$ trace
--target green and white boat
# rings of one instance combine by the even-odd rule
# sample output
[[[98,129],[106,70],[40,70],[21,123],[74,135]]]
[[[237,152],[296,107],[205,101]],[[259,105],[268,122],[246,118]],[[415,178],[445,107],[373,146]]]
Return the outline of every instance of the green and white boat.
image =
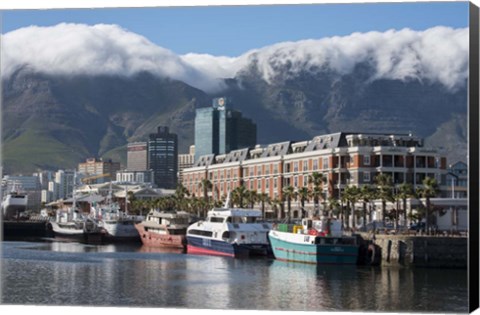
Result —
[[[278,260],[317,264],[356,264],[358,256],[359,248],[356,237],[344,235],[339,221],[331,218],[311,219],[302,219],[302,225],[284,224],[277,224],[269,233],[269,238],[274,256]]]

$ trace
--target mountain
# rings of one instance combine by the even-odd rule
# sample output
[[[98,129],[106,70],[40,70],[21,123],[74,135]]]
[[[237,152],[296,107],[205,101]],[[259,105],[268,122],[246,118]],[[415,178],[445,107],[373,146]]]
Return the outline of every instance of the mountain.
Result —
[[[241,56],[233,58],[191,54],[179,56],[117,26],[93,26],[63,24],[48,28],[30,28],[8,33],[3,37],[4,59],[2,63],[3,121],[2,137],[4,173],[26,173],[41,169],[73,168],[87,157],[112,158],[126,164],[126,146],[127,142],[144,140],[160,125],[167,126],[179,135],[180,152],[185,152],[193,142],[195,107],[210,106],[212,97],[225,96],[232,98],[237,109],[257,123],[257,143],[264,144],[290,140],[306,140],[318,135],[337,131],[394,133],[410,133],[425,138],[426,145],[444,148],[450,163],[466,159],[467,145],[467,130],[468,29],[434,28],[421,32],[409,30],[357,33],[347,36],[278,44],[250,51]],[[47,49],[53,37],[57,49]]]
[[[166,125],[179,135],[182,150],[186,150],[192,137],[193,129],[194,108],[209,101],[205,93],[178,81],[158,78],[148,73],[141,73],[132,77],[106,76],[77,76],[71,77],[47,75],[35,72],[27,67],[19,70],[3,82],[3,117],[4,169],[5,173],[29,172],[39,169],[73,168],[87,157],[102,157],[118,159],[125,165],[126,159],[125,145],[130,141],[146,140],[149,133],[155,133],[157,125]]]

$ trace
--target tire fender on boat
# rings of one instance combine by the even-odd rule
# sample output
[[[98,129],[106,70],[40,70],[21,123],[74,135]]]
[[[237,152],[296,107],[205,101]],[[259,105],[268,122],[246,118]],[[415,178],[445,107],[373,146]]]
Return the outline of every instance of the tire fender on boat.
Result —
[[[376,260],[376,249],[374,244],[369,244],[367,250],[367,262],[372,265],[375,264]]]

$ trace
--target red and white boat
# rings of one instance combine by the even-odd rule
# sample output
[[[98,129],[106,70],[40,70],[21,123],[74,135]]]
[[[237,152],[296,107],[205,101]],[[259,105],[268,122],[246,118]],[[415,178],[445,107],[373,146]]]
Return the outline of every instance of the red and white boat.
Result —
[[[186,249],[186,230],[189,225],[191,217],[189,213],[181,211],[182,212],[167,212],[154,210],[149,213],[144,221],[135,225],[143,245],[150,247],[156,247],[179,248]]]

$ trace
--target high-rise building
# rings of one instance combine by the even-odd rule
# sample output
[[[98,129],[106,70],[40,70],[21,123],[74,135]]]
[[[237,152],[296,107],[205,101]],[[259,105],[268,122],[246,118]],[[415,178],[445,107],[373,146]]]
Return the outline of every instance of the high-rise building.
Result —
[[[148,147],[148,168],[154,171],[154,183],[158,188],[175,189],[177,184],[178,158],[178,139],[176,134],[169,132],[169,128],[160,126],[155,134],[149,134]]]
[[[127,171],[144,171],[148,169],[148,155],[147,142],[134,142],[128,144],[127,149]]]
[[[93,179],[98,183],[102,183],[117,179],[116,178],[116,173],[120,168],[120,162],[114,162],[111,160],[104,161],[101,159],[89,158],[83,163],[78,163],[78,173],[87,176],[85,179],[85,182],[89,181]]]
[[[182,172],[183,169],[192,167],[194,162],[195,149],[195,145],[191,145],[189,149],[189,153],[185,154],[179,154],[178,157],[178,178],[179,182],[182,182],[183,177]]]
[[[237,149],[252,147],[256,145],[256,124],[250,119],[243,117],[241,112],[232,108],[233,104],[230,98],[213,98],[212,107],[196,108],[195,127],[195,160],[204,155],[213,154],[224,154]]]

